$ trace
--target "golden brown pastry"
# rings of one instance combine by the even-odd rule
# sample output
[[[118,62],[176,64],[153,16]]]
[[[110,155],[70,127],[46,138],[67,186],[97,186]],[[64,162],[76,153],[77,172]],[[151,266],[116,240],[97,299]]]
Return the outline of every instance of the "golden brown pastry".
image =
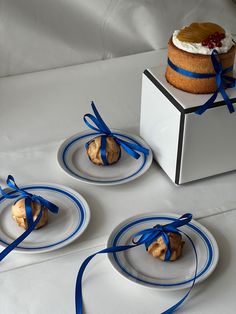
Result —
[[[108,162],[109,165],[116,163],[119,160],[121,151],[120,146],[113,138],[108,136],[107,138],[106,136],[106,158]],[[93,139],[88,146],[87,151],[87,153],[90,159],[94,164],[99,165],[104,165],[102,160],[100,151],[101,147],[101,136],[100,136]]]
[[[207,55],[190,53],[180,49],[173,44],[172,39],[170,39],[168,46],[168,55],[172,62],[177,66],[192,72],[201,73],[215,73],[214,67],[213,67],[210,55]],[[168,65],[166,72],[166,78],[169,83],[176,87],[180,89],[188,92],[197,94],[202,93],[206,94],[215,92],[217,88],[216,83],[215,77],[211,78],[192,78],[181,74],[175,71],[170,67]],[[236,48],[236,44],[226,53],[219,54],[219,56],[223,69],[231,66],[234,64],[234,60]],[[231,76],[234,74],[228,71],[227,76]]]
[[[182,235],[170,232],[169,231],[168,236],[169,236],[171,253],[170,261],[174,261],[178,259],[181,255],[182,253],[182,249],[184,245],[184,241],[182,241]],[[167,249],[166,245],[162,237],[160,237],[148,247],[148,252],[153,255],[153,257],[159,258],[163,261],[165,260],[165,256]]]
[[[231,34],[218,25],[213,23],[192,23],[192,24],[180,30],[175,31],[169,41],[168,46],[168,58],[175,66],[188,71],[203,74],[216,74],[212,63],[211,56],[213,49],[217,51],[223,69],[233,66],[236,50],[236,45]],[[193,78],[182,74],[175,70],[168,64],[165,75],[168,82],[177,88],[191,93],[200,94],[214,93],[217,89],[215,77],[205,78]],[[228,76],[232,76],[233,72],[232,71],[225,74]]]
[[[12,207],[12,216],[13,218],[19,226],[27,230],[28,226],[26,215],[25,204],[25,199],[19,199]],[[48,209],[44,206],[42,216],[35,229],[38,229],[42,227],[47,224],[48,220]],[[35,221],[40,211],[41,207],[42,206],[38,203],[33,201],[31,204],[33,219],[33,221]]]

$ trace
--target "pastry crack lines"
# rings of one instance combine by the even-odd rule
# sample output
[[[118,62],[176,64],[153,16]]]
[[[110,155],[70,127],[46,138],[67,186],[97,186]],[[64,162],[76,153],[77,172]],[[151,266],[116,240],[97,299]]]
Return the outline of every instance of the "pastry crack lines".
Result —
[[[176,255],[175,244],[174,246],[173,235],[179,237],[178,245],[181,246],[180,253],[181,253],[183,245],[181,234],[183,234],[187,237],[190,242],[194,252],[195,258],[195,268],[194,275],[191,286],[188,291],[181,300],[168,309],[161,313],[164,314],[168,314],[172,313],[180,307],[186,299],[194,286],[197,277],[198,263],[198,257],[195,245],[194,245],[193,241],[189,235],[179,229],[180,227],[188,224],[192,219],[192,214],[186,213],[179,218],[172,222],[165,225],[156,225],[152,228],[141,230],[133,235],[132,240],[133,244],[125,245],[111,246],[107,248],[97,252],[87,257],[82,264],[79,270],[76,283],[75,299],[76,301],[76,314],[83,314],[82,289],[82,277],[86,267],[91,260],[97,255],[107,253],[113,253],[125,251],[139,246],[144,245],[147,251],[149,251],[150,247],[153,243],[157,243],[159,239],[163,239],[164,245],[164,252],[162,248],[159,254],[154,254],[150,251],[153,256],[158,257],[162,259],[164,253],[163,261],[169,261],[177,259],[180,255]],[[173,257],[175,253],[175,259]]]
[[[13,218],[20,226],[27,230],[22,234],[4,249],[0,254],[0,261],[4,259],[8,254],[24,240],[33,230],[41,227],[47,223],[47,213],[49,209],[53,214],[57,214],[59,210],[58,206],[38,195],[33,194],[29,193],[23,189],[19,188],[15,182],[13,176],[9,175],[6,181],[8,187],[12,189],[8,194],[0,187],[0,191],[2,198],[7,199],[17,199],[13,206]],[[25,212],[25,217],[19,218],[16,211],[14,209],[21,209],[23,208]]]
[[[147,156],[150,150],[134,142],[129,142],[122,139],[115,133],[112,132],[106,124],[100,115],[93,101],[92,101],[91,105],[94,115],[90,114],[85,114],[83,118],[86,125],[91,129],[95,131],[99,136],[87,142],[85,146],[89,157],[92,162],[98,165],[102,165],[107,166],[116,163],[120,159],[121,155],[121,151],[120,147],[133,158],[138,159],[141,153]],[[89,122],[89,119],[93,123]]]

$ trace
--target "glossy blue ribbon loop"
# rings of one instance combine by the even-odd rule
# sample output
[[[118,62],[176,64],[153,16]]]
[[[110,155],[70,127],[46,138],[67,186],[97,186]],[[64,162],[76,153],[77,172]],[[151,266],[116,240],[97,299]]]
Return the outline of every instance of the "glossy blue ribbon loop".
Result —
[[[6,181],[8,187],[12,189],[9,193],[5,192],[0,186],[0,191],[2,198],[9,199],[16,199],[16,203],[20,199],[25,199],[26,216],[28,227],[26,231],[19,237],[6,247],[0,254],[0,261],[2,260],[16,247],[34,230],[40,220],[42,216],[43,211],[43,207],[47,207],[51,212],[55,214],[58,213],[59,209],[56,205],[47,200],[42,197],[28,192],[23,189],[18,187],[14,180],[13,176],[9,175]],[[31,205],[32,201],[39,203],[41,206],[40,212],[34,222],[33,218]]]
[[[109,164],[106,157],[106,138],[109,136],[113,138],[130,156],[136,159],[140,158],[140,153],[147,155],[149,154],[149,150],[146,148],[142,146],[135,141],[131,142],[126,141],[120,138],[119,135],[111,131],[102,118],[99,113],[93,101],[91,103],[92,109],[94,113],[94,117],[92,114],[85,114],[83,118],[84,121],[87,126],[91,129],[95,131],[96,131],[97,135],[101,135],[101,158],[103,162],[104,166]],[[91,142],[93,140],[90,140],[90,141],[86,143],[86,148],[88,148],[88,146]],[[93,123],[92,125],[89,121],[90,119]]]
[[[225,74],[233,71],[233,65],[227,68],[223,69],[219,57],[217,50],[214,49],[212,52],[211,57],[212,64],[216,73],[197,73],[189,71],[179,67],[172,63],[172,62],[168,57],[168,65],[175,71],[183,75],[193,78],[210,78],[215,77],[217,89],[213,95],[201,106],[194,112],[200,115],[212,106],[216,99],[219,93],[223,96],[224,101],[227,106],[230,113],[233,113],[235,110],[233,105],[230,99],[225,90],[227,88],[231,88],[235,87],[236,83],[236,79],[233,77],[225,75]]]
[[[75,299],[76,310],[76,314],[83,314],[82,285],[82,279],[85,269],[88,264],[96,255],[100,254],[111,253],[115,253],[128,250],[141,245],[144,245],[147,249],[150,245],[152,243],[160,237],[162,237],[166,245],[167,249],[165,256],[165,261],[170,260],[171,254],[170,242],[168,234],[169,232],[173,232],[178,234],[182,233],[188,238],[193,248],[194,253],[195,257],[195,270],[193,279],[191,287],[181,300],[179,301],[173,306],[162,313],[163,314],[170,314],[174,312],[186,299],[190,293],[195,283],[197,277],[198,261],[197,253],[196,248],[191,238],[184,232],[178,229],[181,227],[189,223],[192,219],[192,214],[188,213],[183,215],[178,219],[176,219],[172,222],[165,225],[157,225],[152,228],[148,228],[140,231],[133,235],[132,244],[128,245],[118,246],[112,246],[97,252],[87,257],[82,264],[79,270],[76,282]]]

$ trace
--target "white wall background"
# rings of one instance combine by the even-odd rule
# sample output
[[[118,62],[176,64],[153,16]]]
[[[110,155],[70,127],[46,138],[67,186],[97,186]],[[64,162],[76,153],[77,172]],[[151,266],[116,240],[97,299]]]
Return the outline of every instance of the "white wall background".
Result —
[[[215,21],[228,29],[236,35],[236,0],[0,0],[0,76],[11,75],[82,63],[158,49],[166,48],[168,39],[174,30],[193,21]]]

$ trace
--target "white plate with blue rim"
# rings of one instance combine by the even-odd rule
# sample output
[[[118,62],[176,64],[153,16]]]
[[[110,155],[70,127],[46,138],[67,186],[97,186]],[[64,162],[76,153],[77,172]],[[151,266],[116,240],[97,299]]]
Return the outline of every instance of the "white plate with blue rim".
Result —
[[[59,210],[58,214],[54,214],[49,211],[48,224],[38,230],[34,230],[19,246],[14,249],[14,252],[29,253],[40,253],[52,251],[64,247],[79,237],[85,230],[90,220],[90,210],[88,205],[84,198],[77,192],[65,186],[47,183],[41,183],[37,184],[31,184],[26,186],[22,186],[27,192],[41,196],[58,206]],[[23,233],[25,230],[18,226],[12,217],[11,207],[17,199],[5,199],[0,196],[0,243],[1,247],[6,247]],[[12,192],[13,195],[16,192]]]
[[[174,262],[164,262],[154,257],[146,251],[144,245],[139,246],[126,251],[115,253],[109,253],[108,257],[112,265],[118,273],[127,279],[137,284],[147,287],[162,290],[175,290],[189,288],[192,284],[195,272],[196,263],[193,248],[190,242],[186,236],[182,235],[185,242],[183,249],[182,256]],[[198,259],[198,269],[195,283],[198,283],[206,279],[214,270],[218,262],[219,256],[219,252],[217,243],[212,234],[206,228],[192,219],[191,222],[179,229],[185,232],[191,238],[196,248]],[[152,227],[157,224],[168,224],[181,216],[173,214],[167,214],[149,213],[151,214],[139,215],[131,218],[124,221],[113,230],[108,240],[107,247],[132,244],[132,238],[134,234],[143,229]]]
[[[135,159],[122,150],[121,157],[119,161],[115,164],[107,166],[98,166],[93,164],[88,157],[86,152],[85,145],[87,142],[98,135],[95,131],[88,130],[76,134],[65,140],[58,150],[57,159],[60,166],[66,173],[76,179],[87,183],[99,185],[113,185],[122,184],[133,180],[144,174],[149,168],[152,162],[153,156],[150,148],[145,141],[136,135],[134,135],[121,131],[111,130],[122,139],[127,141],[131,140],[149,149],[149,153],[147,156],[141,153],[140,159]]]

